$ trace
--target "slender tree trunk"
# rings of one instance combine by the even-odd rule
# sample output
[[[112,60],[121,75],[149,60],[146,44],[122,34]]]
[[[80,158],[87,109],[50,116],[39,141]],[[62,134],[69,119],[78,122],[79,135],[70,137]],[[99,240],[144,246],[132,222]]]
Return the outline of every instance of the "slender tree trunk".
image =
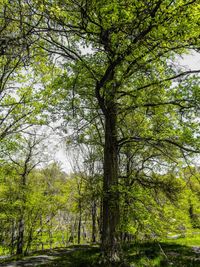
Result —
[[[100,202],[100,213],[98,217],[97,216],[98,227],[99,235],[102,243],[102,236],[103,222],[103,197],[101,197]]]
[[[79,205],[79,211],[78,226],[78,234],[77,232],[78,236],[78,244],[80,244],[81,238],[81,228],[82,218],[81,205]]]
[[[22,215],[19,220],[18,227],[18,232],[17,245],[17,249],[16,254],[19,255],[23,253],[23,249],[24,235],[24,220],[23,215]]]
[[[15,247],[15,222],[13,219],[12,221],[11,236],[11,253],[10,251],[11,255],[14,253]]]
[[[114,264],[120,261],[120,252],[119,235],[118,231],[120,219],[119,208],[119,203],[118,180],[118,155],[117,132],[117,111],[114,102],[109,100],[109,104],[107,106],[107,111],[105,115],[105,135],[104,158],[104,166],[103,189],[103,216],[102,239],[102,250],[104,259],[106,263],[110,264],[110,266],[114,266]]]
[[[43,236],[43,223],[42,214],[40,217],[40,233],[41,247],[42,252],[44,249]]]
[[[52,217],[50,221],[49,234],[49,245],[50,249],[52,249],[53,239],[53,234],[52,230],[53,228]]]
[[[33,235],[32,237],[33,233],[33,227],[31,227],[31,229],[29,231],[29,235],[28,235],[26,248],[24,254],[25,255],[27,255],[31,246],[32,241],[33,239]]]
[[[94,201],[92,205],[92,243],[95,243],[96,241],[96,202]]]
[[[26,201],[25,189],[26,185],[27,175],[27,164],[28,160],[26,160],[23,173],[21,175],[21,181],[22,199],[22,203],[20,218],[18,224],[18,232],[17,243],[17,247],[16,254],[19,255],[23,253],[24,239],[25,226],[24,215],[25,210],[24,209]]]

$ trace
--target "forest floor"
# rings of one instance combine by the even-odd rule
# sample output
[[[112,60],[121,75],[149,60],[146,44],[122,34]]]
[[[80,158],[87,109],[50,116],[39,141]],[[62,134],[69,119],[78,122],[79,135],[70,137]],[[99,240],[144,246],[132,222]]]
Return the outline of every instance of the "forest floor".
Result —
[[[180,267],[200,267],[200,246],[189,246],[177,244],[176,242],[157,243],[147,243],[131,245],[125,248],[125,252],[127,260],[132,266],[137,267],[165,267],[169,266]],[[96,263],[99,256],[99,249],[96,247],[89,246],[83,245],[85,246],[74,246],[66,248],[59,248],[50,250],[40,251],[28,256],[24,257],[20,259],[8,258],[0,260],[0,267],[55,267],[53,266],[62,267],[94,267],[98,265],[94,264]]]

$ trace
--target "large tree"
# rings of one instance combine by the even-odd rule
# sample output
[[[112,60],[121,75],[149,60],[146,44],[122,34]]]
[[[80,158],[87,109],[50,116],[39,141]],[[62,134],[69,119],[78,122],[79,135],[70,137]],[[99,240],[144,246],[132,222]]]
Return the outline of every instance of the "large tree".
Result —
[[[120,175],[119,156],[124,147],[129,145],[136,146],[134,157],[136,164],[141,154],[146,155],[151,152],[158,158],[157,162],[171,162],[174,157],[181,158],[186,154],[198,151],[197,137],[198,133],[194,118],[198,111],[199,95],[197,78],[189,76],[199,71],[186,71],[175,66],[174,62],[177,56],[186,52],[190,49],[198,49],[199,26],[198,1],[184,0],[175,1],[167,0],[146,0],[142,1],[128,0],[110,2],[106,0],[98,1],[93,0],[37,1],[23,1],[25,10],[29,10],[33,19],[23,22],[28,26],[34,28],[33,34],[38,37],[38,47],[42,48],[52,55],[59,55],[63,59],[58,59],[58,63],[63,65],[64,69],[63,74],[60,79],[56,79],[54,84],[55,96],[61,101],[60,108],[66,103],[64,97],[69,99],[72,109],[72,117],[77,115],[81,122],[93,122],[94,118],[103,119],[104,157],[102,250],[104,260],[108,263],[113,264],[121,260],[119,239],[120,225],[120,207],[119,179]],[[90,114],[95,116],[88,120]],[[54,62],[57,57],[53,57]]]

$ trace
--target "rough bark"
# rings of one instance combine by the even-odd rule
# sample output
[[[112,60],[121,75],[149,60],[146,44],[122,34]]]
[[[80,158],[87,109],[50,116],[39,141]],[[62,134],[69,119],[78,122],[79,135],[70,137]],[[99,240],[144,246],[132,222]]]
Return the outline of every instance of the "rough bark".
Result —
[[[117,112],[116,107],[114,102],[109,101],[109,106],[107,106],[107,111],[105,115],[105,136],[104,159],[104,167],[103,190],[103,216],[102,239],[102,248],[103,256],[108,265],[113,266],[120,261],[120,253],[119,234],[118,230],[120,220],[119,207],[118,179],[118,156],[117,133]]]

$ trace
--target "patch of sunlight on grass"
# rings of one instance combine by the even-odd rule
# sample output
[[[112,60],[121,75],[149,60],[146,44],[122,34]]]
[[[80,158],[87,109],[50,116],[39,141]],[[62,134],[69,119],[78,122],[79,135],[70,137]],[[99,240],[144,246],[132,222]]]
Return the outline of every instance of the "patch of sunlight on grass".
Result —
[[[170,243],[186,246],[200,246],[200,234],[193,236],[191,235],[187,237],[182,237],[175,239],[168,239],[164,240],[164,242],[169,243]]]

